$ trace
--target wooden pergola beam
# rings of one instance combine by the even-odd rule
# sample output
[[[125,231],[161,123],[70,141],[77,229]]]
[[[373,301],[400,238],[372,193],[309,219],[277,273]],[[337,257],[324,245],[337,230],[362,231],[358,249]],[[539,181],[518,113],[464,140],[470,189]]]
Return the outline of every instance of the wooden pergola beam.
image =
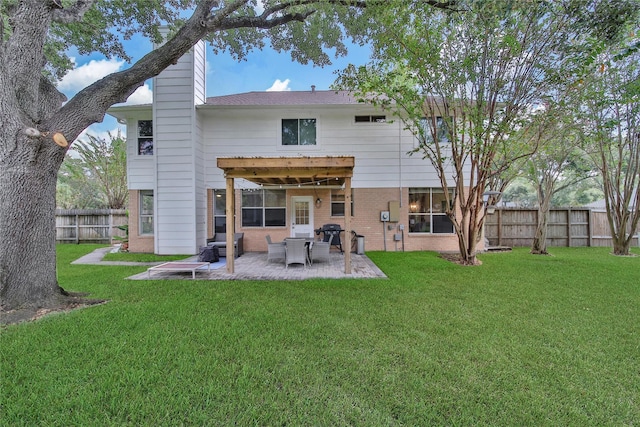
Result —
[[[321,167],[322,168],[348,168],[353,169],[355,162],[354,157],[350,156],[331,157],[283,157],[273,158],[267,157],[249,158],[245,157],[239,158],[218,158],[217,163],[218,167],[224,170],[228,169],[255,168],[307,168]]]

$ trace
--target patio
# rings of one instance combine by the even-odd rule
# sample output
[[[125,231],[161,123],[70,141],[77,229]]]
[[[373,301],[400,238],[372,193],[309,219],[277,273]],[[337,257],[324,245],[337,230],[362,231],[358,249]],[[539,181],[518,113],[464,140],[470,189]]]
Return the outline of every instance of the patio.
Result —
[[[337,252],[331,252],[329,262],[316,262],[311,266],[291,265],[286,269],[284,262],[267,262],[267,252],[248,252],[235,259],[235,273],[229,273],[222,262],[217,269],[212,263],[212,270],[199,270],[194,280],[301,280],[315,278],[332,278],[336,279],[353,278],[384,278],[388,277],[365,255],[351,254],[352,274],[344,274],[344,254]],[[192,280],[192,272],[173,272],[159,271],[152,275],[152,280],[171,279],[185,279]],[[127,278],[133,280],[149,280],[147,271]],[[184,261],[196,261],[196,257],[194,257]]]

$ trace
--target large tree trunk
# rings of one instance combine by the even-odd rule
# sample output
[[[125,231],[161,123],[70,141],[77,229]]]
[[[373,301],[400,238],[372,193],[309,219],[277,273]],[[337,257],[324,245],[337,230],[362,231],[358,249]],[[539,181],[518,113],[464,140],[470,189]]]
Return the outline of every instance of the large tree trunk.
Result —
[[[0,308],[4,311],[21,308],[56,307],[67,297],[57,283],[55,243],[55,201],[57,173],[66,152],[66,140],[72,142],[81,131],[91,124],[100,121],[108,107],[118,102],[123,102],[147,79],[157,74],[177,59],[208,31],[202,24],[214,2],[201,2],[191,21],[180,30],[180,35],[144,57],[128,70],[112,74],[85,88],[65,104],[65,98],[42,74],[42,66],[45,62],[43,48],[52,18],[60,7],[59,2],[30,0],[18,2],[11,18],[12,30],[10,38],[0,49]]]
[[[56,270],[55,233],[55,211],[56,161],[50,157],[43,163],[41,158],[17,165],[0,164],[0,303],[3,310],[28,307],[49,307],[58,305],[64,294],[57,283]]]

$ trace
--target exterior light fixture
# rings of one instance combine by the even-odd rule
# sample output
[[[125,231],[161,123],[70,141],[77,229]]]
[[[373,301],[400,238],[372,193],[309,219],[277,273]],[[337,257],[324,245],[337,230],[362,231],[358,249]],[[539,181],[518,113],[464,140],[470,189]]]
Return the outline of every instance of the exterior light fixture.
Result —
[[[496,206],[494,205],[488,205],[489,199],[498,196],[502,193],[498,191],[487,191],[482,194],[483,200],[483,205],[485,208],[487,214],[492,214],[495,212]]]
[[[318,208],[320,208],[322,204],[322,199],[318,197],[315,201],[315,206]]]

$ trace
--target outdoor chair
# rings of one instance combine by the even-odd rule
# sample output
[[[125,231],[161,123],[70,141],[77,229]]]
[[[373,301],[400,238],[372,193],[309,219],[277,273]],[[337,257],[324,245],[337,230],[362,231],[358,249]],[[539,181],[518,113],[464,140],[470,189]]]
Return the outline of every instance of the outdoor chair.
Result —
[[[311,256],[311,262],[322,261],[330,261],[330,249],[332,242],[334,236],[332,236],[328,242],[318,241],[314,242],[312,247]]]
[[[207,239],[207,246],[217,246],[219,250],[219,256],[226,257],[226,233],[217,233],[211,238]],[[243,246],[243,239],[244,233],[234,233],[234,241],[235,257],[238,257],[244,253]]]
[[[274,260],[281,260],[286,259],[286,249],[285,242],[272,242],[270,235],[265,236],[267,243],[268,253],[267,257],[267,261],[270,262]]]
[[[307,250],[306,243],[305,239],[288,239],[286,242],[286,254],[285,263],[287,269],[289,264],[303,264],[306,268],[307,256]]]

